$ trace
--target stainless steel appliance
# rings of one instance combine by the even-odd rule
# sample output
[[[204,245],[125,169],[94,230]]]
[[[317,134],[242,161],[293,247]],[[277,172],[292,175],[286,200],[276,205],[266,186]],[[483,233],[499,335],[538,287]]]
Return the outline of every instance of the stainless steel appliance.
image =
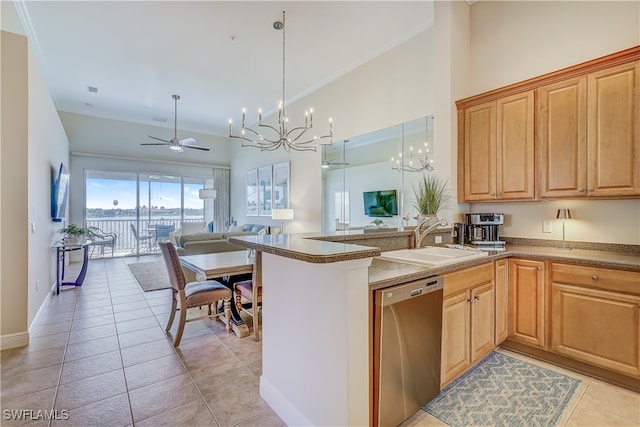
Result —
[[[438,395],[440,390],[441,347],[443,291],[443,277],[438,277],[409,283],[376,291],[375,297],[376,311],[376,324],[374,364],[378,367],[375,387],[377,396],[377,426],[397,426]]]
[[[470,244],[482,249],[493,250],[505,249],[505,241],[500,240],[500,225],[504,224],[504,214],[500,213],[472,213],[470,214],[465,214],[465,223],[455,223],[454,228],[458,227],[457,235],[456,242],[460,244]]]

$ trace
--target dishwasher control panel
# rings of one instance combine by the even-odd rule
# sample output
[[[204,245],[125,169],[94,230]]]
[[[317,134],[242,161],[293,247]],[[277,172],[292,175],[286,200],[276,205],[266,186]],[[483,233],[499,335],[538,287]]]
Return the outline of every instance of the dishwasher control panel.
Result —
[[[443,277],[433,277],[435,278],[424,279],[395,286],[376,292],[376,305],[385,306],[420,296],[443,289]]]

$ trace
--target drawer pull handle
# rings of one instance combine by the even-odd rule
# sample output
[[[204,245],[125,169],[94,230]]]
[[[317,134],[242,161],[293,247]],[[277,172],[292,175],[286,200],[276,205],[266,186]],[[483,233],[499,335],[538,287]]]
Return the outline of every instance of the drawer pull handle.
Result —
[[[596,281],[600,278],[599,277],[598,275],[594,275],[590,278],[592,278],[592,280]]]

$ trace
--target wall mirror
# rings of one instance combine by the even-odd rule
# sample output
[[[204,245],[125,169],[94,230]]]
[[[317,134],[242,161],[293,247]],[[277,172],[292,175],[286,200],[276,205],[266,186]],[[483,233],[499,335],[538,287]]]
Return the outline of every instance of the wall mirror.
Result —
[[[413,189],[426,170],[433,168],[432,156],[433,152],[433,116],[428,116],[345,140],[323,147],[322,158],[323,197],[322,216],[322,231],[326,233],[344,230],[360,230],[373,227],[400,228],[414,222],[411,218],[418,213],[413,206],[415,200]],[[382,205],[388,205],[387,209],[381,209]],[[402,217],[409,218],[406,222]]]

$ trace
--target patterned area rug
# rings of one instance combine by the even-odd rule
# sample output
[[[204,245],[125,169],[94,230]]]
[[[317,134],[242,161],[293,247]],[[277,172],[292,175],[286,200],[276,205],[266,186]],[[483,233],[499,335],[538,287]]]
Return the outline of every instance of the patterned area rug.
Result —
[[[165,264],[161,261],[149,262],[131,263],[127,264],[139,285],[145,292],[150,291],[169,288],[171,287]]]
[[[423,407],[425,411],[453,427],[472,426],[542,426],[546,427],[555,426],[581,381],[507,356],[494,352],[476,366],[444,389],[440,395]]]

